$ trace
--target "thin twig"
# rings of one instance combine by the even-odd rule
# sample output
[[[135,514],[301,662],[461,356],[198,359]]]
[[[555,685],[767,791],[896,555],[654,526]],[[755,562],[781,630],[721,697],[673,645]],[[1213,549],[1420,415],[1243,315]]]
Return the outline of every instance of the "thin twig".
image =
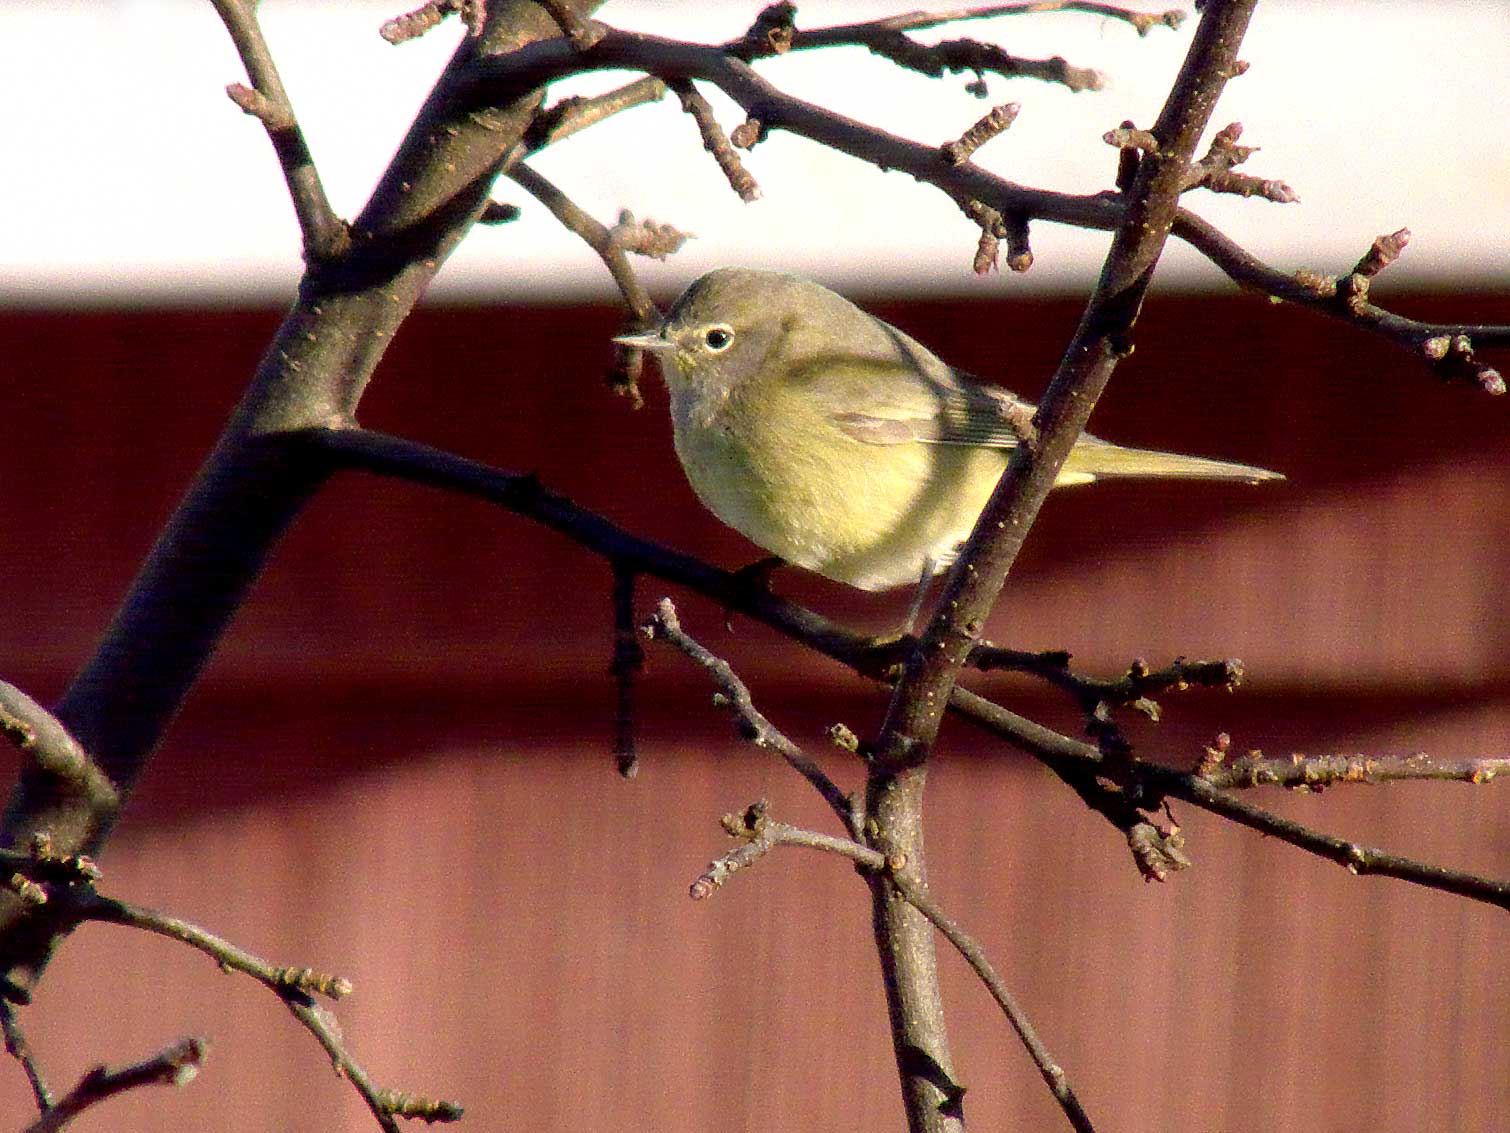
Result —
[[[687,79],[671,79],[667,83],[680,100],[684,111],[691,115],[699,130],[705,149],[711,154],[733,190],[747,203],[757,200],[761,194],[758,184],[746,168],[717,120],[709,103]]]
[[[847,858],[863,868],[874,872],[885,869],[886,859],[881,853],[857,841],[803,829],[769,819],[765,801],[759,801],[739,812],[723,816],[720,823],[729,835],[740,840],[740,844],[715,860],[689,886],[689,896],[694,900],[705,900],[729,880],[732,875],[756,862],[777,846],[788,845],[820,850]]]
[[[896,30],[923,30],[951,23],[1011,16],[1066,12],[1083,13],[1126,22],[1142,37],[1158,25],[1177,30],[1186,20],[1186,13],[1179,9],[1171,9],[1155,14],[1092,0],[1031,0],[1026,2],[985,5],[942,11],[918,11],[881,20],[880,24]]]
[[[1485,785],[1499,776],[1510,774],[1510,759],[1492,757],[1444,761],[1435,760],[1423,753],[1402,757],[1373,756],[1362,754],[1321,756],[1293,753],[1287,757],[1265,758],[1257,751],[1227,759],[1221,747],[1222,736],[1195,773],[1214,788],[1226,790],[1263,786],[1278,786],[1296,790],[1320,791],[1334,785],[1414,781],[1451,781]]]
[[[284,175],[303,238],[305,255],[311,262],[336,259],[349,247],[349,230],[333,210],[259,24],[254,0],[212,0],[246,68],[256,99],[247,98],[247,88],[234,84],[226,89],[240,108],[258,117],[265,126]]]
[[[1181,771],[1140,760],[1107,760],[1096,747],[1060,734],[958,686],[950,696],[951,710],[1057,769],[1068,764],[1117,782],[1141,810],[1158,806],[1164,797],[1177,798],[1343,866],[1356,875],[1379,874],[1510,910],[1510,882],[1431,865],[1321,832],[1239,800],[1195,773]]]
[[[577,50],[587,50],[603,33],[601,26],[583,18],[577,13],[570,0],[537,0],[549,13],[565,36]]]
[[[971,163],[956,168],[940,160],[937,148],[905,140],[784,93],[724,50],[613,30],[588,53],[577,53],[557,41],[535,44],[506,56],[478,56],[467,63],[469,100],[481,107],[516,96],[518,92],[579,72],[608,68],[627,68],[712,82],[759,122],[763,131],[785,130],[874,165],[901,172],[935,186],[957,201],[977,200],[1024,223],[1039,219],[1088,229],[1113,230],[1122,222],[1126,201],[1118,194],[1073,195],[1020,185],[996,176]],[[1510,326],[1418,322],[1367,303],[1351,305],[1287,272],[1268,266],[1190,210],[1180,209],[1174,214],[1172,234],[1188,243],[1239,284],[1382,335],[1414,354],[1446,379],[1467,379],[1494,393],[1504,384],[1493,369],[1473,359],[1472,348],[1510,348]]]
[[[668,89],[664,80],[648,75],[598,96],[570,96],[540,111],[526,134],[525,140],[531,153],[556,143],[619,113],[660,100]]]
[[[770,819],[764,801],[723,817],[720,825],[741,844],[711,863],[689,888],[693,900],[707,899],[735,873],[751,865],[780,845],[816,849],[842,856],[871,873],[885,873],[906,901],[926,917],[966,959],[1003,1011],[1074,1128],[1081,1133],[1094,1133],[1094,1128],[1075,1095],[1064,1072],[1042,1042],[1022,1008],[989,961],[982,946],[942,909],[906,869],[906,860],[890,860],[886,855],[862,843],[796,827]]]
[[[91,811],[100,815],[113,815],[121,803],[114,785],[56,716],[14,685],[0,680],[0,734],[25,756],[32,769],[53,781],[52,790],[76,796],[85,801]]]
[[[906,648],[907,641],[880,643],[856,634],[763,588],[743,586],[736,575],[631,533],[543,488],[534,477],[502,471],[404,438],[361,429],[319,430],[303,433],[300,442],[317,447],[340,466],[398,478],[483,499],[552,528],[594,554],[626,561],[640,573],[655,576],[710,598],[868,676],[878,679]],[[1129,785],[1110,791],[1095,783],[1110,770],[1097,747],[1050,729],[958,686],[950,695],[950,710],[1039,759],[1063,776],[1080,776],[1074,787],[1129,838],[1140,820],[1135,803],[1157,804],[1154,794],[1183,773],[1133,760],[1121,769]],[[1279,823],[1267,828],[1250,814],[1243,824],[1330,859],[1336,855],[1328,848],[1317,849],[1313,830],[1300,834]],[[1415,868],[1392,871],[1389,875],[1430,888],[1447,888],[1435,867],[1413,862]],[[1505,883],[1474,877],[1467,895],[1499,905]],[[1207,810],[1218,810],[1196,786],[1188,785],[1186,800]],[[1159,779],[1153,786],[1141,786],[1137,778],[1147,769]],[[1221,793],[1206,783],[1206,791]]]
[[[82,1112],[91,1106],[127,1091],[149,1085],[185,1086],[196,1077],[209,1046],[203,1038],[191,1037],[183,1039],[146,1060],[114,1071],[98,1066],[87,1072],[73,1088],[26,1128],[24,1133],[57,1133]]]
[[[38,1110],[44,1113],[53,1107],[53,1099],[39,1066],[16,1016],[15,1005],[8,1000],[0,998],[0,1029],[3,1033],[6,1052],[20,1064],[28,1080]]]
[[[1094,1133],[1094,1127],[1069,1082],[1066,1073],[1050,1053],[1011,991],[990,963],[982,946],[957,923],[943,911],[923,886],[904,873],[894,872],[889,877],[904,898],[934,925],[967,961],[998,1004],[1035,1064],[1054,1097],[1077,1133]]]
[[[348,1079],[386,1132],[397,1133],[399,1128],[388,1105],[394,1095],[385,1096],[347,1048],[333,1017],[313,997],[317,995],[339,1000],[351,992],[350,981],[308,968],[286,967],[273,964],[185,920],[86,891],[69,891],[67,916],[75,923],[89,921],[121,925],[147,931],[187,944],[213,958],[221,967],[247,974],[275,993],[327,1052],[339,1074]],[[459,1104],[435,1102],[436,1112],[462,1112]]]
[[[612,231],[583,210],[552,183],[527,164],[521,161],[514,164],[507,174],[518,184],[543,204],[561,224],[588,244],[607,267],[627,306],[636,320],[647,326],[659,320],[659,312],[630,264],[620,241],[615,239]]]
[[[756,746],[773,750],[813,786],[847,827],[851,821],[852,807],[848,796],[795,744],[778,729],[755,707],[748,689],[726,661],[714,655],[683,630],[674,606],[669,598],[662,598],[657,606],[655,615],[645,623],[646,632],[654,639],[666,641],[706,670],[723,694],[724,704],[734,715],[740,734]]]
[[[619,774],[628,780],[634,778],[639,770],[635,741],[635,692],[636,680],[644,664],[644,655],[634,611],[635,585],[637,576],[633,570],[614,560],[612,594],[614,642],[610,671],[615,680],[616,698],[614,753]]]

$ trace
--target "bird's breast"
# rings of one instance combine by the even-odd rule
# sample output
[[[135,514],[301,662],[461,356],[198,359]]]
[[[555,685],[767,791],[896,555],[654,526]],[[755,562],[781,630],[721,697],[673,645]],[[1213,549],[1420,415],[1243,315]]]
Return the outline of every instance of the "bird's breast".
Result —
[[[697,496],[718,518],[767,551],[794,564],[862,589],[877,590],[917,581],[926,558],[942,558],[967,535],[1005,461],[1001,454],[958,447],[911,443],[880,445],[863,443],[847,435],[808,397],[783,398],[779,391],[758,403],[731,396],[715,414],[691,397],[672,399],[676,453]]]

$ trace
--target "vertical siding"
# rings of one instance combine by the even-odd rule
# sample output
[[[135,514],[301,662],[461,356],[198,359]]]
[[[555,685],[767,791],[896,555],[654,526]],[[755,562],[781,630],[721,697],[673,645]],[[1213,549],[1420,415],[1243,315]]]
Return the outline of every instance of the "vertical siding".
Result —
[[[696,675],[676,657],[654,655],[645,679],[643,777],[627,786],[608,767],[607,572],[556,537],[468,502],[347,478],[317,501],[281,550],[139,795],[105,861],[108,891],[192,917],[269,957],[341,971],[358,989],[339,1012],[357,1050],[382,1082],[463,1099],[473,1128],[708,1130],[901,1129],[862,886],[843,863],[794,851],[771,858],[703,905],[687,901],[686,884],[723,845],[716,816],[766,796],[785,819],[821,826],[824,814],[773,761],[731,742]],[[1100,487],[1053,500],[991,632],[1014,645],[1067,646],[1095,669],[1200,652],[1243,656],[1253,677],[1248,692],[1171,697],[1164,725],[1133,730],[1143,750],[1186,760],[1219,728],[1243,748],[1504,754],[1510,734],[1506,676],[1507,435],[1501,406],[1432,385],[1405,360],[1307,319],[1242,300],[1151,304],[1137,356],[1096,427],[1116,439],[1273,464],[1292,478],[1275,490]],[[988,947],[1106,1130],[1486,1130],[1510,1125],[1504,913],[1346,872],[1180,808],[1198,868],[1163,887],[1142,884],[1115,836],[1040,770],[951,729],[930,792],[934,888]],[[2,316],[9,444],[0,451],[0,521],[11,536],[0,562],[0,676],[51,696],[97,632],[254,362],[272,316],[228,313]],[[509,349],[496,348],[498,312],[430,311],[413,320],[377,379],[368,421],[524,470],[631,527],[734,565],[751,552],[699,511],[671,462],[659,393],[635,416],[596,387],[610,312],[512,311]],[[90,1113],[76,1129],[337,1130],[371,1125],[312,1044],[265,994],[174,946],[105,928],[83,930],[64,947],[26,1022],[57,1085],[98,1061],[136,1058],[189,1031],[214,1038],[208,1071],[186,1091],[148,1091]],[[1292,815],[1432,861],[1510,875],[1510,812],[1502,788],[1439,784],[1263,798]],[[833,720],[873,727],[881,703],[862,682],[819,662],[802,668],[771,634],[688,599],[687,618],[750,679],[764,708],[810,745]],[[962,963],[945,960],[946,991],[972,1125],[984,1129],[1061,1127],[1036,1076]],[[977,372],[1045,374],[1054,344],[1031,328],[1073,322],[1067,303],[993,312],[984,338],[979,307],[914,304],[887,313]],[[777,584],[863,626],[889,627],[893,606],[792,575]],[[19,1124],[27,1099],[19,1074],[0,1065],[0,1110]],[[1021,707],[1065,718],[1018,680],[981,682]],[[1189,333],[1192,323],[1225,328],[1218,342]],[[549,361],[517,345],[550,341]]]

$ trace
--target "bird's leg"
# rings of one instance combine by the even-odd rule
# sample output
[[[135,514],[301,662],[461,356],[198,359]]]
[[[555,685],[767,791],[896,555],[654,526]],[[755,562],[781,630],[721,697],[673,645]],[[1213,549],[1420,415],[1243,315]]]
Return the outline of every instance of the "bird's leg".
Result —
[[[905,637],[913,632],[914,628],[933,578],[943,565],[943,561],[933,556],[929,556],[925,559],[920,579],[904,622],[898,636]]]

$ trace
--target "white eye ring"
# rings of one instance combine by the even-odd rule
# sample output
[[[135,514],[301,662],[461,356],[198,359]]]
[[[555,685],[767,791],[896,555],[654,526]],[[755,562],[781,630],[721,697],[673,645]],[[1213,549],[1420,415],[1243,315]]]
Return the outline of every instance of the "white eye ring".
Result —
[[[734,333],[731,327],[724,324],[717,324],[707,328],[703,335],[703,343],[710,352],[718,353],[726,350],[732,343],[734,339]]]

